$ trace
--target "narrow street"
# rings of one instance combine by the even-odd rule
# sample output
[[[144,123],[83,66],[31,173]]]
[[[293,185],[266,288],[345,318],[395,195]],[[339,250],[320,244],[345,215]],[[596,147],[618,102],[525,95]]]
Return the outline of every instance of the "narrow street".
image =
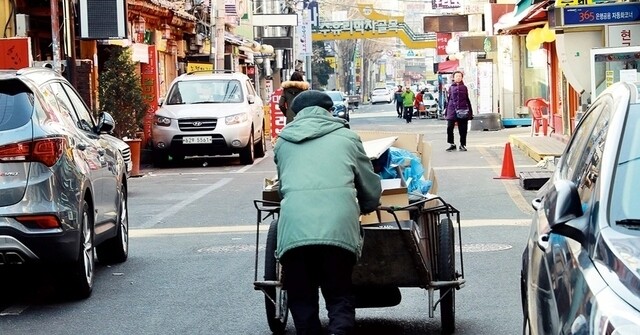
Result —
[[[260,198],[262,180],[276,174],[270,149],[267,156],[251,166],[239,165],[236,157],[220,157],[207,160],[187,160],[184,165],[163,169],[145,168],[143,177],[130,179],[129,203],[130,217],[130,256],[126,263],[110,267],[98,266],[94,292],[91,298],[83,301],[67,301],[58,297],[46,277],[26,277],[20,282],[3,277],[3,298],[0,302],[0,329],[2,334],[64,334],[68,333],[119,334],[269,334],[264,313],[263,293],[253,290],[256,238],[255,211],[251,200]],[[394,116],[391,105],[365,106],[352,115],[352,130],[408,131],[424,133],[433,146],[433,165],[436,171],[441,196],[461,211],[464,264],[467,285],[456,293],[456,334],[514,334],[520,332],[521,316],[519,289],[520,256],[526,239],[531,212],[529,203],[536,194],[532,191],[523,191],[516,180],[497,180],[492,178],[500,173],[503,150],[509,134],[527,132],[527,128],[506,129],[493,132],[470,132],[468,152],[445,152],[445,123],[438,120],[416,120],[408,126]],[[440,320],[437,308],[433,319],[428,318],[426,290],[402,289],[403,301],[396,307],[357,310],[358,334],[439,334]],[[514,156],[517,169],[534,169],[535,162],[515,149]],[[266,225],[261,227],[259,253],[263,252]],[[293,322],[289,320],[288,334],[293,334]],[[262,257],[257,277],[261,278]]]

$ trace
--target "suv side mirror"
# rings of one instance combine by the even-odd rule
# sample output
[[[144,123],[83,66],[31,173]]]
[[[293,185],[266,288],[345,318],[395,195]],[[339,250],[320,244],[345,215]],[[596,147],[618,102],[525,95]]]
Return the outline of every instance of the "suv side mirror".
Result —
[[[249,104],[254,104],[255,102],[255,97],[252,95],[247,95],[247,100]]]
[[[550,226],[552,232],[574,239],[582,244],[586,238],[585,230],[588,224],[588,218],[583,217],[584,212],[582,207],[582,203],[575,184],[568,180],[558,180],[553,185],[545,196],[544,201],[544,211]]]
[[[159,98],[158,101],[158,107],[161,107],[164,101],[164,98]]]
[[[113,118],[110,114],[106,112],[102,112],[99,116],[98,127],[97,125],[98,133],[111,133],[113,130],[115,126],[115,122]]]

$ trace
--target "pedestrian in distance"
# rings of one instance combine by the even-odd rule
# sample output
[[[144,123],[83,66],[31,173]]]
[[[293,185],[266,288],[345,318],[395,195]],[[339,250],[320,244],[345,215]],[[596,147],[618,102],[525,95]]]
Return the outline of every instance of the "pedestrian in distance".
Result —
[[[403,116],[404,107],[402,98],[403,88],[402,90],[402,85],[398,85],[397,89],[394,94],[394,101],[395,101],[398,118],[402,118]]]
[[[404,118],[406,121],[406,123],[411,123],[413,115],[413,109],[415,97],[415,93],[413,92],[409,86],[407,86],[401,96],[403,100],[404,112]]]
[[[291,108],[295,114],[295,121],[285,127],[280,134],[274,149],[275,161],[280,185],[279,190],[281,196],[280,215],[278,220],[276,257],[280,260],[283,272],[283,287],[287,292],[288,306],[293,318],[297,334],[321,334],[321,324],[319,318],[318,288],[320,288],[325,301],[329,319],[328,330],[329,334],[352,334],[355,326],[355,298],[352,286],[352,272],[362,249],[363,237],[358,215],[374,211],[379,205],[381,192],[380,177],[374,172],[372,164],[364,150],[360,137],[346,126],[347,121],[332,116],[329,111],[334,103],[326,93],[315,90],[309,90],[299,94],[292,102]]]
[[[467,151],[466,145],[468,125],[468,121],[473,119],[473,113],[467,87],[463,82],[463,74],[460,70],[453,73],[453,81],[448,90],[448,95],[445,119],[447,120],[447,142],[450,144],[446,151],[455,151],[457,148],[454,138],[454,128],[457,122],[460,139],[459,151]]]
[[[414,103],[414,107],[417,114],[417,118],[420,118],[424,108],[423,99],[424,94],[426,90],[427,89],[423,89],[418,91],[415,97]]]
[[[300,93],[309,89],[309,84],[305,81],[301,72],[296,71],[291,74],[290,80],[283,82],[281,86],[283,90],[278,105],[283,114],[285,114],[287,124],[293,121],[295,114],[291,111],[290,106],[294,98]]]

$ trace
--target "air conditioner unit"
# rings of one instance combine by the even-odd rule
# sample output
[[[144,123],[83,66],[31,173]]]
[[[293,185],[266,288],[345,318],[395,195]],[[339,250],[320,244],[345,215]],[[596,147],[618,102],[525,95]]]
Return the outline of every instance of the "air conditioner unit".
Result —
[[[126,4],[126,0],[79,0],[80,16],[80,38],[85,39],[123,39],[127,38],[127,27]]]

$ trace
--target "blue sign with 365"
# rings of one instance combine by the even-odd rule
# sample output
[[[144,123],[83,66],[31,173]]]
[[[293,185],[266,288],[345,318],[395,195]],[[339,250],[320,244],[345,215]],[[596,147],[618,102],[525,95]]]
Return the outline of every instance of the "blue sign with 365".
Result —
[[[590,25],[631,22],[640,20],[640,3],[634,3],[611,4],[603,5],[597,5],[574,7],[568,6],[563,8],[563,25]]]

